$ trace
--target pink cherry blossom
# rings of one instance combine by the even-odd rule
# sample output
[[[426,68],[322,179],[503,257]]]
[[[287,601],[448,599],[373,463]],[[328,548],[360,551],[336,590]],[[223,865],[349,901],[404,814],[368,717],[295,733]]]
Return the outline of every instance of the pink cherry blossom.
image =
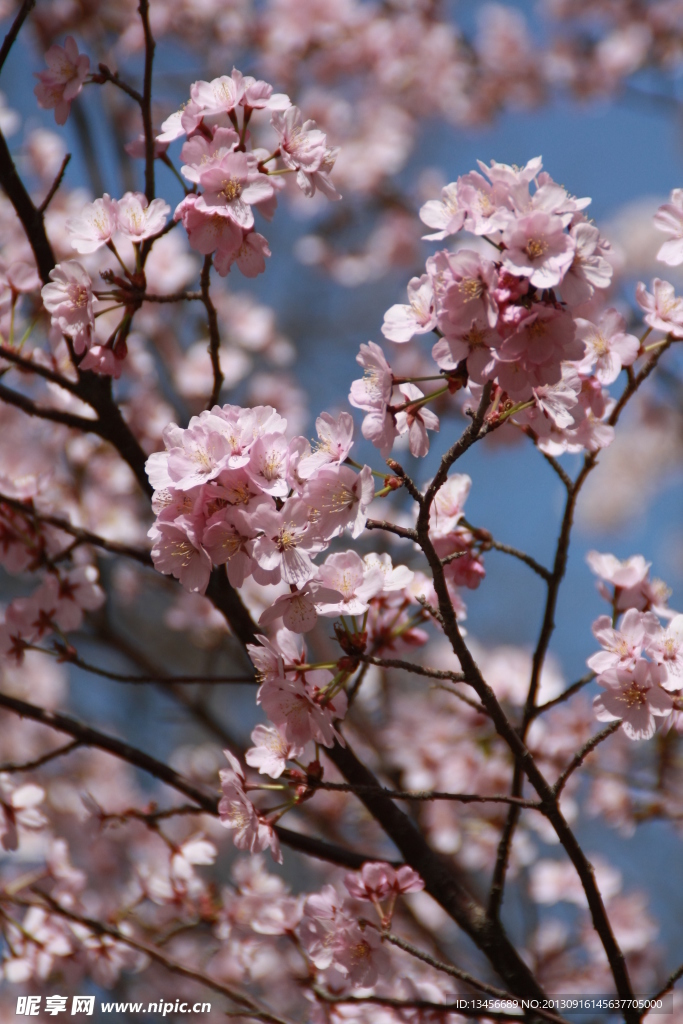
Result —
[[[409,305],[395,304],[385,313],[382,333],[387,339],[397,343],[409,342],[414,335],[426,333],[434,329],[437,320],[435,306],[433,285],[428,275],[424,275],[420,278],[412,278],[408,285]]]
[[[0,774],[0,834],[3,849],[7,851],[17,850],[19,845],[19,830],[40,830],[46,823],[46,818],[37,808],[44,800],[45,794],[42,788],[32,783],[26,783],[17,787],[9,774]]]
[[[626,322],[616,309],[611,308],[604,312],[596,324],[580,318],[576,318],[577,336],[586,345],[586,355],[580,366],[581,371],[585,373],[593,371],[598,381],[604,385],[609,385],[616,380],[623,366],[631,365],[637,357],[640,347],[640,340],[633,335],[625,333]]]
[[[420,401],[424,397],[422,391],[413,383],[399,384],[399,390],[408,402],[407,408],[398,412],[396,416],[396,426],[400,435],[407,430],[409,435],[409,446],[411,453],[416,457],[424,457],[429,450],[429,440],[427,434],[427,430],[439,431],[439,418]]]
[[[81,91],[90,67],[90,61],[87,55],[79,53],[74,37],[68,36],[63,47],[56,44],[49,48],[45,55],[48,70],[36,73],[39,81],[34,90],[39,104],[43,109],[54,109],[56,123],[63,126],[68,119],[71,103]]]
[[[502,260],[504,267],[513,274],[529,278],[531,284],[539,288],[552,288],[560,284],[573,261],[576,247],[575,241],[564,232],[562,219],[539,210],[516,219],[506,229],[503,235],[504,250]]]
[[[351,896],[362,901],[384,900],[392,894],[400,894],[420,891],[424,890],[424,882],[416,872],[406,864],[397,869],[385,862],[366,862],[359,873],[347,874],[344,879],[344,883]]]
[[[424,240],[441,240],[460,231],[464,225],[466,213],[466,208],[459,199],[459,181],[443,187],[441,194],[441,200],[430,200],[421,207],[419,214],[421,220],[429,227],[437,229],[434,233],[424,236]]]
[[[655,618],[630,608],[623,616],[618,629],[613,628],[611,617],[602,615],[593,623],[593,633],[604,650],[590,657],[587,662],[588,666],[598,674],[612,668],[632,670],[640,657],[644,646],[648,643],[649,635],[659,626]]]
[[[80,214],[68,221],[66,226],[71,238],[71,245],[78,253],[92,253],[111,240],[118,227],[118,204],[106,192],[103,197],[85,206]]]
[[[361,345],[359,354],[355,359],[364,369],[364,375],[362,379],[353,381],[349,398],[350,404],[357,408],[369,411],[381,410],[388,404],[391,398],[393,379],[392,371],[380,347],[371,341],[366,345]]]
[[[609,287],[613,274],[613,266],[603,254],[609,248],[594,225],[584,221],[580,221],[571,227],[569,233],[575,244],[574,258],[562,281],[562,295],[565,302],[572,306],[578,305],[587,301],[593,296],[596,289],[605,289]]]
[[[233,152],[223,156],[219,163],[215,165],[209,164],[199,175],[200,183],[206,191],[196,200],[195,209],[210,214],[217,213],[232,220],[241,228],[247,231],[254,227],[253,205],[273,197],[273,187],[268,180],[267,176],[258,171],[255,160],[245,153]]]
[[[654,227],[671,237],[662,244],[657,254],[657,259],[671,266],[677,266],[683,263],[683,189],[674,189],[671,194],[669,203],[660,206],[654,218]]]
[[[320,602],[336,600],[340,595],[332,588],[323,586],[316,580],[308,580],[300,589],[292,589],[289,594],[285,594],[277,598],[273,605],[266,609],[259,619],[259,625],[266,626],[281,618],[285,627],[295,633],[305,633],[314,628],[317,621]]]
[[[117,224],[119,231],[133,242],[140,242],[157,234],[164,228],[167,218],[171,211],[170,206],[162,199],[155,199],[149,202],[144,194],[135,192],[126,192],[122,198],[117,202]]]
[[[152,542],[151,555],[156,569],[160,572],[172,575],[178,579],[189,592],[204,593],[208,585],[211,569],[211,559],[206,551],[197,540],[195,531],[187,524],[183,524],[184,528],[179,525],[161,522],[151,527],[149,532]]]
[[[45,307],[51,315],[52,323],[61,331],[73,338],[75,351],[80,354],[91,344],[94,326],[92,283],[90,277],[81,264],[70,259],[59,264],[50,272],[50,283],[44,286],[41,293]]]
[[[315,525],[315,532],[326,541],[348,529],[354,538],[362,534],[367,520],[367,510],[375,494],[372,472],[368,466],[364,466],[359,473],[344,465],[329,464],[324,466],[313,476],[306,481],[301,498],[309,506],[311,520]]]
[[[266,259],[272,255],[266,238],[259,233],[252,230],[242,233],[241,243],[235,248],[230,245],[219,244],[213,263],[216,270],[220,276],[226,276],[235,262],[242,275],[248,278],[253,278],[266,271]]]
[[[661,687],[662,680],[666,678],[666,672],[661,667],[640,659],[632,670],[613,668],[603,673],[597,680],[605,691],[594,700],[594,710],[599,721],[621,720],[624,731],[631,740],[648,739],[655,733],[655,716],[668,716],[673,708],[672,698]]]
[[[644,320],[650,327],[670,334],[676,338],[683,338],[683,298],[676,297],[674,286],[668,282],[655,278],[653,282],[653,293],[647,291],[644,283],[640,282],[636,289],[636,300],[645,313]]]
[[[647,652],[657,665],[665,671],[666,675],[661,681],[661,685],[668,690],[677,690],[683,687],[683,615],[676,615],[670,622],[666,630],[660,629],[651,632],[645,639],[645,644]]]
[[[288,743],[277,729],[259,724],[251,733],[251,738],[255,746],[246,751],[245,760],[250,767],[258,768],[260,774],[264,774],[274,779],[279,778],[285,770],[287,761],[299,758],[303,753],[303,746],[298,746]]]
[[[313,576],[315,571],[310,555],[318,552],[323,544],[311,527],[310,513],[305,501],[290,497],[279,512],[261,506],[255,513],[251,524],[263,534],[254,542],[253,557],[266,571],[279,568],[283,581],[300,586]]]
[[[257,699],[269,719],[279,730],[288,742],[300,747],[312,740],[328,748],[341,738],[334,725],[335,720],[343,718],[347,708],[347,697],[343,690],[330,699],[325,696],[324,689],[334,677],[326,670],[307,671],[306,677],[267,679],[261,686]]]
[[[384,579],[380,570],[365,563],[356,552],[350,550],[345,552],[337,552],[328,556],[324,564],[319,568],[318,577],[325,586],[337,593],[333,598],[318,597],[319,614],[332,617],[339,615],[361,615],[367,610],[369,600],[383,589]]]
[[[221,824],[234,832],[233,840],[236,847],[254,853],[270,848],[274,860],[282,864],[282,856],[277,836],[271,824],[256,809],[244,791],[244,774],[238,761],[227,749],[224,753],[230,764],[231,769],[224,769],[219,772],[223,795],[218,807]]]
[[[328,464],[343,463],[347,456],[353,444],[353,420],[350,414],[342,412],[337,419],[324,411],[316,420],[316,431],[319,438],[314,451],[308,454],[303,455],[299,462],[298,469],[298,475],[302,480],[306,480],[316,474],[319,469]]]

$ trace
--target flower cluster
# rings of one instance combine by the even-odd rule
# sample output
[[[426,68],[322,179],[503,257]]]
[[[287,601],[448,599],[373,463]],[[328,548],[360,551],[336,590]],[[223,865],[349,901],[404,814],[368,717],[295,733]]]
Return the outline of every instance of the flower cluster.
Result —
[[[543,172],[540,157],[520,169],[492,162],[444,187],[441,200],[425,203],[420,218],[436,231],[425,237],[438,241],[465,230],[477,237],[477,248],[440,251],[427,260],[426,273],[408,284],[409,304],[392,306],[385,315],[383,335],[398,345],[433,331],[439,337],[431,350],[444,386],[426,396],[413,382],[396,377],[378,344],[362,345],[358,360],[365,370],[364,378],[353,383],[349,401],[366,412],[362,433],[387,456],[396,437],[407,432],[411,453],[424,456],[430,447],[426,430],[438,430],[439,422],[427,403],[468,383],[474,395],[486,381],[494,382],[494,409],[533,435],[541,449],[551,454],[586,449],[592,451],[609,444],[614,432],[604,421],[613,406],[604,388],[639,355],[640,341],[627,333],[624,317],[611,308],[593,321],[580,316],[598,289],[605,290],[611,282],[610,247],[583,212],[591,200],[575,198]],[[483,252],[482,243],[498,251],[491,259]]]
[[[597,674],[597,682],[605,691],[594,700],[595,714],[600,721],[621,720],[623,730],[631,740],[649,739],[656,731],[655,717],[670,716],[675,706],[675,698],[670,695],[683,689],[683,616],[669,611],[661,582],[649,580],[649,564],[639,555],[620,563],[613,555],[590,552],[588,565],[601,579],[601,591],[612,604],[614,614],[601,616],[593,623],[593,633],[603,649],[588,659],[588,666]],[[667,627],[661,625],[660,618],[669,619]],[[611,584],[614,590],[610,594],[606,584]]]
[[[268,220],[272,219],[277,203],[277,191],[284,187],[282,173],[296,173],[297,183],[306,196],[311,196],[318,190],[331,199],[340,198],[329,177],[338,152],[328,147],[326,137],[312,121],[304,121],[300,111],[284,94],[274,94],[271,84],[241,74],[235,68],[231,75],[192,84],[189,103],[164,122],[158,142],[167,144],[182,137],[186,138],[181,151],[182,174],[193,185],[175,211],[175,220],[182,220],[192,248],[205,255],[213,254],[213,264],[221,276],[227,275],[235,262],[245,276],[254,277],[265,270],[265,257],[270,256],[267,239],[255,230],[254,208]],[[266,109],[272,110],[271,122],[280,143],[272,153],[259,149],[246,152],[246,144],[250,138],[248,127],[253,112]],[[279,157],[285,166],[279,171],[272,171],[268,165]]]

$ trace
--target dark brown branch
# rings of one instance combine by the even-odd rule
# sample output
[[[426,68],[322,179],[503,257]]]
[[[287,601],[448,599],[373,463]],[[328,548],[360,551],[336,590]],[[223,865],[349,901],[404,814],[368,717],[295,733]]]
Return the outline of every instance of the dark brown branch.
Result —
[[[145,193],[149,202],[153,201],[155,194],[155,142],[152,118],[152,83],[155,43],[152,33],[149,20],[149,0],[140,0],[138,10],[142,22],[145,45],[145,60],[141,106],[145,144]]]
[[[416,533],[414,529],[405,528],[384,520],[380,520],[368,519],[364,527],[369,530],[381,530],[392,533],[399,537],[415,541],[416,539]]]
[[[20,409],[28,415],[34,417],[44,419],[87,433],[100,433],[98,421],[94,419],[93,420],[60,410],[37,405],[31,399],[20,393],[0,384],[0,401],[3,401]]]
[[[209,253],[205,258],[201,274],[201,289],[202,301],[206,309],[209,335],[209,352],[213,374],[213,388],[207,404],[208,409],[212,408],[218,401],[224,378],[221,368],[220,357],[220,335],[216,310],[210,295],[210,278],[212,263],[212,257]]]
[[[172,293],[165,295],[159,295],[147,293],[140,295],[143,301],[158,303],[173,303],[185,301],[201,301],[203,297],[201,292],[181,291],[183,292]]]
[[[572,526],[578,496],[585,481],[597,464],[599,451],[586,454],[580,473],[573,483],[550,455],[545,457],[562,478],[567,488],[567,498],[558,540],[552,574],[549,582],[542,624],[532,663],[532,672],[524,712],[520,735],[523,741],[529,726],[536,715],[536,699],[545,658],[555,626],[554,618],[561,584],[565,574]],[[499,912],[512,840],[518,819],[519,812],[513,806],[510,810],[499,845],[498,854],[491,889],[489,911],[493,917]],[[609,425],[615,426],[628,401],[655,368],[662,355],[672,342],[670,336],[636,375],[629,366],[627,384],[608,419]],[[511,789],[512,795],[520,795],[522,790],[522,765],[516,761]]]
[[[560,479],[567,490],[570,491],[573,487],[573,481],[558,461],[552,456],[538,449],[541,453],[547,462],[553,469]]]
[[[483,389],[481,400],[471,422],[460,437],[444,455],[437,471],[420,502],[420,510],[417,529],[419,535],[421,527],[428,526],[430,509],[436,495],[447,479],[449,469],[484,433],[484,420],[489,404],[492,387],[492,382],[488,381]]]
[[[33,505],[0,493],[0,505],[5,505],[18,511],[27,518],[37,523],[49,525],[74,537],[81,543],[90,544],[110,553],[127,557],[137,561],[146,566],[152,566],[152,560],[150,554],[146,551],[106,539],[87,530],[75,526],[68,521],[60,517],[38,512]]]
[[[565,770],[561,774],[552,788],[558,798],[572,773],[579,768],[589,754],[602,742],[619,729],[622,721],[618,720],[612,722],[588,741],[584,745],[576,754]]]
[[[357,785],[353,785],[349,783],[333,783],[309,779],[308,784],[311,788],[332,791],[353,793],[359,796],[367,794],[372,795],[383,795],[389,798],[410,801],[424,802],[439,801],[452,801],[466,804],[473,803],[486,803],[511,804],[528,809],[541,810],[541,805],[536,801],[512,797],[508,795],[497,795],[485,796],[477,794],[454,793],[435,791],[391,790],[380,786],[376,787]]]
[[[23,226],[34,253],[40,276],[44,283],[48,283],[50,270],[56,265],[53,252],[44,229],[43,216],[34,205],[17,172],[4,136],[0,132],[0,184],[10,200]]]
[[[673,988],[675,984],[683,975],[683,964],[679,968],[670,975],[664,984],[653,996],[649,997],[650,1000],[659,1000]]]
[[[492,548],[503,553],[513,556],[527,565],[546,582],[550,582],[552,576],[550,571],[525,552],[494,540],[487,540],[486,544],[486,548]]]
[[[94,76],[94,80],[99,84],[102,82],[108,82],[114,85],[135,101],[142,109],[143,101],[143,95],[119,77],[118,72],[112,72],[106,64],[100,63],[98,66],[98,73]]]
[[[7,34],[0,49],[0,73],[23,24],[31,10],[35,5],[35,0],[23,0],[23,1]]]
[[[96,935],[109,937],[145,955],[174,974],[187,978],[229,998],[234,1002],[249,1010],[249,1015],[268,1024],[292,1024],[288,1020],[276,1015],[260,1005],[250,996],[224,984],[197,970],[192,969],[169,957],[155,946],[142,942],[120,931],[113,926],[74,911],[63,906],[51,896],[39,890],[31,890],[34,897],[33,901],[14,897],[9,901],[20,906],[37,906],[50,911],[68,920],[86,927]]]
[[[218,798],[200,790],[169,766],[127,743],[84,724],[65,714],[47,710],[0,692],[0,706],[22,717],[30,719],[72,737],[82,745],[101,749],[149,774],[194,801],[201,810],[213,816],[218,815]],[[300,834],[276,825],[275,830],[281,842],[293,849],[322,860],[355,870],[369,860],[377,860],[371,855],[358,853],[313,837]]]
[[[441,680],[448,680],[454,682],[463,682],[465,679],[464,673],[445,670],[440,670],[427,667],[400,659],[395,659],[374,657],[370,655],[361,655],[359,660],[379,667],[400,669],[411,673],[430,678]]]
[[[429,535],[429,515],[431,502],[445,480],[451,463],[480,436],[486,405],[486,388],[482,400],[470,426],[445,456],[420,505],[417,524],[418,541],[430,565],[445,632],[465,674],[467,682],[472,686],[489,713],[497,731],[514,755],[516,775],[525,774],[540,798],[544,812],[578,873],[587,899],[593,924],[605,950],[618,993],[623,999],[632,999],[633,995],[624,957],[615,938],[589,862],[560,810],[555,794],[536,764],[523,739],[507,718],[491,688],[485,681],[461,634],[446,583],[443,567]],[[626,1024],[636,1024],[638,1012],[625,1010]],[[508,820],[519,815],[519,808],[511,807]],[[498,922],[498,913],[489,913],[489,922]],[[562,563],[562,553],[558,552],[556,567]],[[565,519],[571,520],[571,512],[565,511]],[[546,605],[546,617],[553,618]],[[515,789],[512,796],[521,795]]]
[[[66,755],[81,746],[81,742],[76,739],[31,761],[22,763],[10,763],[0,764],[0,773],[20,773],[32,771],[43,766],[53,760]]]
[[[42,215],[44,214],[58,190],[61,184],[68,165],[71,159],[71,154],[67,153],[63,160],[60,168],[46,196],[38,208],[38,212]]]
[[[73,394],[78,395],[78,386],[77,382],[69,380],[58,373],[22,355],[14,349],[0,344],[0,357],[16,365],[27,372],[33,373],[63,388]]]
[[[181,676],[161,675],[132,675],[113,672],[83,661],[78,655],[72,656],[65,655],[64,660],[90,673],[115,681],[128,684],[143,684],[156,683],[168,686],[178,684],[256,684],[256,679],[254,675],[231,677],[192,675]]]

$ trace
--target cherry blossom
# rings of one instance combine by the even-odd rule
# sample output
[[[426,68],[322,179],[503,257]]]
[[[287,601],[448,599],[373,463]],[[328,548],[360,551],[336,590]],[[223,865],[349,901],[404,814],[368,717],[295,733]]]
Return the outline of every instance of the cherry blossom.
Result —
[[[636,289],[636,298],[638,303],[645,312],[644,320],[652,328],[668,333],[678,338],[683,337],[683,299],[675,296],[674,286],[668,282],[655,278],[653,282],[653,293],[647,291],[644,283],[640,282]]]
[[[389,340],[400,343],[410,341],[414,335],[426,333],[434,329],[436,321],[433,286],[430,279],[426,274],[419,278],[412,278],[408,285],[409,305],[396,304],[385,313],[382,333]]]
[[[669,203],[662,205],[658,210],[654,218],[654,225],[657,229],[672,237],[661,245],[656,258],[672,267],[683,263],[683,189],[674,189],[671,194]]]
[[[299,758],[303,753],[303,746],[297,746],[287,742],[282,735],[276,728],[259,725],[251,732],[251,738],[255,746],[246,751],[245,760],[250,767],[258,768],[260,774],[264,774],[276,779],[280,777],[285,770],[287,761]]]
[[[632,671],[616,668],[609,669],[600,676],[598,681],[605,691],[594,700],[595,713],[599,721],[621,720],[623,729],[630,740],[650,739],[656,728],[655,717],[667,716],[672,712],[673,700],[659,685],[666,677],[666,671],[640,658]]]
[[[71,245],[78,252],[84,254],[94,252],[111,240],[118,227],[118,203],[106,193],[102,197],[85,206],[80,214],[67,221],[67,229],[71,237]]]
[[[70,260],[58,264],[50,273],[50,283],[44,286],[41,293],[45,307],[51,315],[53,325],[73,338],[75,350],[79,355],[90,346],[94,329],[92,281],[82,265],[76,261]]]
[[[65,125],[70,112],[71,103],[80,93],[90,68],[90,61],[87,55],[79,53],[77,44],[72,36],[68,36],[63,47],[56,44],[49,48],[45,54],[45,61],[49,70],[36,73],[39,81],[34,90],[39,105],[45,109],[54,109],[56,124]]]
[[[277,836],[272,826],[256,809],[244,791],[245,780],[243,770],[235,757],[227,749],[224,753],[231,767],[220,771],[220,776],[223,795],[219,804],[219,813],[221,824],[234,832],[233,839],[236,848],[248,850],[252,853],[270,848],[274,861],[282,863],[282,856]]]
[[[517,219],[508,226],[503,235],[504,252],[503,265],[510,273],[529,278],[530,283],[540,288],[551,288],[560,284],[574,259],[575,245],[574,240],[563,231],[562,219],[539,210]]]
[[[19,846],[19,832],[25,830],[39,830],[46,825],[46,817],[36,808],[44,801],[45,795],[43,788],[31,783],[16,786],[10,776],[3,773],[0,777],[0,827],[2,846],[7,851],[17,850]]]
[[[637,357],[640,347],[640,342],[635,336],[625,333],[626,321],[613,307],[602,314],[597,324],[577,317],[577,336],[586,346],[586,355],[580,367],[584,372],[593,370],[598,381],[604,385],[609,385],[616,380],[623,366],[630,366]]]
[[[316,670],[306,673],[305,678],[286,677],[264,680],[257,699],[270,720],[279,730],[288,742],[300,747],[312,740],[330,748],[336,740],[343,742],[334,725],[335,720],[343,718],[347,708],[347,696],[342,690],[332,698],[325,695],[325,688],[333,678],[328,670]]]
[[[159,233],[164,227],[171,208],[163,199],[153,199],[150,203],[144,194],[137,192],[126,192],[122,198],[118,200],[116,208],[117,226],[122,235],[134,242],[140,242]]]

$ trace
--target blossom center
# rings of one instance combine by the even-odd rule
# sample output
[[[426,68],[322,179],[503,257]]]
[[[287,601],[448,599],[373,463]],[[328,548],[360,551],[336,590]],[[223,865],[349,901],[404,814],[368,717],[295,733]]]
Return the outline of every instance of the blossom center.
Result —
[[[542,237],[529,239],[524,250],[529,258],[529,259],[534,260],[538,259],[546,253],[548,249],[548,243],[544,237]]]
[[[223,195],[228,202],[232,202],[240,197],[242,192],[242,185],[238,179],[234,176],[229,179],[222,180],[222,189],[220,194]]]

